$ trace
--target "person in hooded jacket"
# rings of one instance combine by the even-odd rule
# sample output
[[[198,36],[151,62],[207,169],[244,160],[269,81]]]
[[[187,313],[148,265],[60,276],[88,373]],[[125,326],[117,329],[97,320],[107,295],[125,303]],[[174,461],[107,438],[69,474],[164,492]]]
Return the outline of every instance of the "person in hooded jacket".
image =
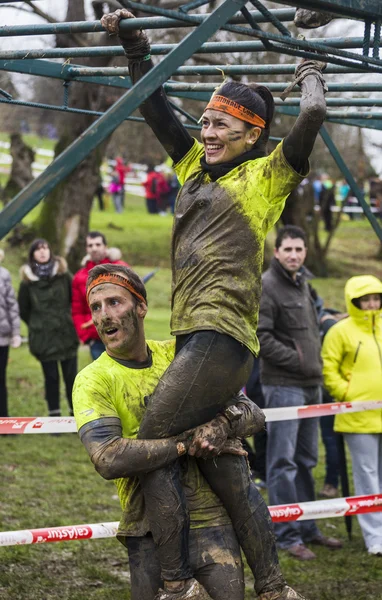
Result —
[[[324,383],[327,390],[336,401],[356,402],[380,400],[382,388],[382,282],[376,277],[369,275],[350,277],[345,286],[345,295],[348,317],[340,321],[329,330],[325,337],[322,350]],[[343,433],[351,455],[355,491],[356,495],[367,495],[380,494],[382,490],[382,409],[377,409],[354,413],[336,415],[334,430]],[[357,516],[369,554],[382,556],[382,513],[376,512]]]
[[[54,256],[48,242],[44,239],[37,239],[32,242],[29,250],[28,263],[22,266],[20,272],[22,280],[19,288],[18,299],[21,319],[28,325],[30,351],[41,363],[44,376],[45,390],[45,396],[50,416],[60,416],[60,380],[58,363],[60,363],[66,391],[70,414],[73,415],[72,398],[72,390],[77,370],[77,356],[78,340],[71,316],[71,277],[65,259],[59,256]]]
[[[8,359],[9,347],[18,348],[21,344],[19,309],[12,284],[10,274],[8,270],[0,265],[0,417],[8,417],[6,377],[6,370]],[[4,251],[0,248],[0,263],[4,258]]]

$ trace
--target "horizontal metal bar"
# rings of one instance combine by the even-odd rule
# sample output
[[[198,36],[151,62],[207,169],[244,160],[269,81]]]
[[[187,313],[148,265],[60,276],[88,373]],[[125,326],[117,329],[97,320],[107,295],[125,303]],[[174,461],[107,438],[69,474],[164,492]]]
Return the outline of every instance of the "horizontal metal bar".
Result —
[[[350,18],[354,18],[363,19],[367,18],[376,19],[382,17],[382,4],[380,0],[292,0],[277,0],[278,3],[314,10],[332,13],[340,16],[344,16]]]
[[[357,122],[357,126],[368,127],[368,122],[372,123],[373,120],[382,124],[382,112],[367,112],[345,111],[327,111],[326,116],[326,120],[342,120],[344,124],[355,124],[350,122],[353,120]],[[299,114],[299,108],[290,106],[280,105],[276,109],[279,113],[297,117]]]
[[[104,32],[104,29],[99,21],[79,21],[77,22],[52,23],[4,26],[0,27],[0,37],[38,35],[85,33],[91,33]],[[167,28],[192,27],[205,21],[209,14],[186,14],[179,11],[179,20],[167,17],[147,17],[137,18],[133,20],[122,20],[120,24],[120,29],[122,33],[138,28],[149,29],[163,29]],[[295,11],[292,9],[275,9],[272,13],[281,21],[293,21]],[[266,23],[270,21],[258,11],[249,12],[258,23]],[[232,24],[244,24],[247,22],[241,13],[238,13],[228,21]]]
[[[67,80],[71,78],[72,69],[82,68],[81,65],[72,65],[39,59],[17,59],[15,60],[0,60],[0,70],[61,79]],[[287,74],[293,74],[296,68],[296,64],[281,64],[277,65],[227,65],[184,67],[180,67],[174,71],[174,75],[191,75],[194,70],[196,74],[206,74],[211,74],[215,75],[222,72],[227,75],[232,74],[244,75]],[[130,83],[130,78],[112,77],[107,78],[99,77],[95,77],[77,76],[72,78],[78,81],[85,81],[88,83],[101,84],[115,87],[124,88],[129,87]],[[344,67],[335,65],[328,65],[324,74],[349,73],[364,73],[364,69],[348,69]]]
[[[92,68],[73,67],[68,68],[68,74],[71,78],[75,79],[80,76],[85,78],[90,76],[103,77],[115,76],[116,77],[129,77],[129,72],[128,67]],[[327,83],[329,92],[361,92],[382,91],[382,83]],[[183,82],[174,82],[165,84],[167,90],[190,91],[194,90],[203,91],[214,91],[222,82],[201,83]],[[264,85],[273,91],[283,91],[290,82],[256,82],[260,85]],[[226,74],[224,66],[212,68],[212,71],[215,75],[217,71],[222,71]],[[293,70],[296,68],[293,65]]]
[[[102,111],[98,111],[68,107],[61,105],[54,105],[43,103],[32,102],[17,100],[2,98],[0,96],[0,103],[9,105],[29,107],[68,113],[88,115],[98,117],[106,113]],[[130,116],[126,117],[125,121],[132,121],[145,123],[145,118]],[[195,125],[183,123],[186,128],[192,130],[200,130],[200,125]],[[186,111],[178,111],[183,114]]]
[[[66,48],[54,48],[32,49],[0,51],[0,59],[25,59],[85,57],[98,56],[124,56],[124,49],[120,46],[100,46],[96,47]],[[257,41],[237,41],[235,42],[208,42],[202,45],[195,54],[204,53],[256,52],[265,50],[262,43]],[[340,38],[311,38],[309,41],[313,44],[318,43],[336,48],[349,48],[353,49],[362,48],[363,38]],[[151,55],[160,55],[167,54],[175,48],[178,44],[152,44],[151,49]]]

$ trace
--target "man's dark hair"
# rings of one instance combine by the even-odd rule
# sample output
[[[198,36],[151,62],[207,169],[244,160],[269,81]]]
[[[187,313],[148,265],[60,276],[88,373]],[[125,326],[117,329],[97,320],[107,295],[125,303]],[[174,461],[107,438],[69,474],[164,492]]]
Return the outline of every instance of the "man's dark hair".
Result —
[[[102,264],[94,266],[89,272],[86,284],[86,290],[89,286],[99,275],[114,273],[120,273],[124,275],[136,292],[140,294],[145,300],[146,305],[147,303],[147,295],[145,286],[138,274],[130,268],[123,265],[111,264]],[[133,295],[134,300],[136,304],[139,304],[139,300]]]
[[[301,228],[297,226],[293,225],[286,225],[285,227],[281,228],[278,232],[275,243],[275,249],[279,249],[284,239],[289,238],[294,239],[298,238],[303,240],[306,247],[307,245],[307,237],[305,231]]]
[[[97,231],[91,231],[87,233],[86,237],[89,238],[87,237],[94,239],[94,238],[101,237],[104,244],[107,245],[106,237],[101,232]]]

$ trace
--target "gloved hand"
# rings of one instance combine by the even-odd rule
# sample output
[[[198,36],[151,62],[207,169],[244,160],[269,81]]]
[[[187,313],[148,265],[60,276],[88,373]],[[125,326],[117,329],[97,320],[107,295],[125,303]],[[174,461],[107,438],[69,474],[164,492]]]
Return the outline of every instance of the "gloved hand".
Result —
[[[317,28],[327,24],[333,19],[333,15],[326,13],[315,11],[307,10],[309,9],[298,8],[295,13],[294,22],[295,25],[300,28],[309,29]]]
[[[150,44],[146,32],[139,29],[131,29],[121,34],[119,30],[119,24],[122,19],[135,19],[135,16],[131,12],[126,9],[117,9],[115,12],[104,15],[101,19],[101,24],[111,36],[118,34],[121,43],[124,48],[126,56],[130,60],[139,60],[150,54]]]
[[[11,342],[10,344],[12,348],[19,348],[21,345],[22,339],[21,341],[21,336],[17,334],[12,337]]]
[[[106,14],[101,18],[101,24],[106,30],[110,35],[115,35],[119,34],[119,24],[120,20],[125,19],[135,19],[135,16],[131,12],[126,9],[117,9],[115,12]],[[123,34],[123,38],[126,40],[130,39],[131,40],[137,39],[141,34],[141,30],[137,29],[133,29],[128,31]]]
[[[191,444],[188,450],[189,455],[201,458],[208,458],[220,454],[226,442],[231,430],[230,424],[227,418],[223,415],[219,415],[210,422],[200,426],[195,430]]]
[[[325,80],[322,74],[327,65],[324,61],[303,59],[297,66],[295,70],[294,79],[280,95],[280,98],[284,101],[287,97],[293,90],[296,85],[301,86],[302,81],[309,75],[316,75],[320,81],[323,87],[324,92],[325,94],[328,90]]]

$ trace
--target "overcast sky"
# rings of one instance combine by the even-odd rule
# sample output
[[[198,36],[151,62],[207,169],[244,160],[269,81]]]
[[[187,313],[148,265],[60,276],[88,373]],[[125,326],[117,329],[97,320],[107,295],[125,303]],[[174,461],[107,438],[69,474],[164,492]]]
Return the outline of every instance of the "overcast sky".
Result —
[[[0,4],[0,24],[5,25],[37,24],[45,22],[32,12],[28,6],[22,3],[17,3],[14,5]],[[0,37],[0,45],[1,49],[32,48],[40,48],[53,45],[53,36],[18,36],[14,37]],[[362,37],[364,24],[360,22],[347,20],[336,20],[331,23],[329,30],[325,35],[329,37],[340,37],[351,36]],[[366,149],[377,172],[382,177],[382,132],[364,129],[366,140],[379,144],[381,149],[376,149],[368,142]],[[59,21],[64,19],[66,10],[66,0],[36,0],[36,5]],[[382,74],[350,74],[346,77],[346,81],[370,82],[374,80],[382,83]],[[86,6],[89,18],[93,18],[91,7],[91,0],[86,0]],[[20,86],[25,80],[25,76],[15,75],[16,84]],[[382,93],[372,92],[373,97],[382,97]],[[26,10],[17,10],[14,6],[24,7]],[[24,88],[23,93],[27,94],[28,90]],[[313,35],[319,37],[314,31]],[[352,165],[348,165],[351,170]],[[338,82],[338,74],[336,77]]]

